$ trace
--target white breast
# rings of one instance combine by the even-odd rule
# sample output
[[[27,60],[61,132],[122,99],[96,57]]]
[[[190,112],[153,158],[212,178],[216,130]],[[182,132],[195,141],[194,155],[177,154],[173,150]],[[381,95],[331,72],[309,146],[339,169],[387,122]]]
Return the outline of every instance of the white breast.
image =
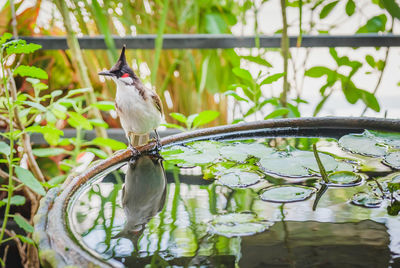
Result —
[[[138,90],[133,85],[127,85],[122,82],[117,80],[117,86],[116,101],[118,108],[118,113],[120,118],[121,124],[123,128],[126,133],[133,132],[137,134],[145,134],[155,129],[159,126],[161,119],[161,114],[155,106],[150,95],[146,91],[146,100],[140,95]]]

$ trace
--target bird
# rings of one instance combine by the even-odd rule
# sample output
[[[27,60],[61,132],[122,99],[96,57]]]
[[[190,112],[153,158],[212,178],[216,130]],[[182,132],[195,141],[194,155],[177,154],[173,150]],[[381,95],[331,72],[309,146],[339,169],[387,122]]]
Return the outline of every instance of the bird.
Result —
[[[161,148],[159,134],[156,129],[159,126],[163,116],[162,102],[156,92],[146,87],[128,64],[125,55],[126,45],[124,45],[117,63],[109,70],[98,72],[99,75],[110,77],[115,83],[117,88],[116,92],[115,105],[117,113],[120,119],[121,124],[129,142],[129,147],[134,149],[136,146],[146,144],[149,140],[149,134],[153,129],[156,135],[157,148]]]

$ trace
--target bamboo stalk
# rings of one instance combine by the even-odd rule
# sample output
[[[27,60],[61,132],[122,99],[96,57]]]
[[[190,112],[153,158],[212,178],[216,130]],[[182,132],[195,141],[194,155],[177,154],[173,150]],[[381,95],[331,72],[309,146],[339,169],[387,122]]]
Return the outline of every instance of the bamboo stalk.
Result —
[[[287,32],[288,26],[286,12],[286,0],[281,0],[281,8],[283,24],[282,32],[281,47],[281,51],[283,58],[284,71],[283,90],[280,97],[280,101],[283,107],[287,107],[287,95],[290,89],[289,90],[288,76],[287,72],[288,72],[289,49],[289,41]]]
[[[71,57],[77,64],[79,74],[82,86],[89,89],[89,91],[85,95],[88,106],[96,102],[96,97],[88,73],[87,67],[84,61],[81,49],[78,40],[74,31],[73,30],[71,21],[69,15],[69,11],[65,1],[60,0],[56,0],[55,3],[61,14],[63,18],[64,25],[66,29],[67,35],[67,40],[68,46],[71,51]],[[103,119],[99,109],[93,107],[89,112],[89,116],[98,119]],[[107,134],[105,128],[97,126],[95,126],[95,131],[97,136],[100,137],[107,138]],[[110,154],[112,153],[108,147],[103,148],[103,150]]]

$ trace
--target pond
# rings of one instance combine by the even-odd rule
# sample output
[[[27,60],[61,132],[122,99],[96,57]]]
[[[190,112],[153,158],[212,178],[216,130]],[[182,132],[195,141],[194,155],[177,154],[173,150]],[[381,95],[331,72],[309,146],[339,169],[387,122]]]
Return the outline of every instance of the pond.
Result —
[[[301,266],[359,266],[384,267],[400,264],[400,220],[398,214],[400,209],[399,196],[400,182],[399,161],[400,135],[370,131],[359,133],[331,130],[327,132],[305,131],[295,135],[260,135],[253,133],[243,136],[227,136],[219,140],[200,140],[165,147],[161,153],[165,161],[154,155],[145,155],[135,161],[125,162],[115,166],[97,177],[74,194],[68,208],[68,228],[83,249],[116,267],[140,267],[148,264],[162,266],[223,266],[230,267]],[[313,143],[318,150],[313,152]]]

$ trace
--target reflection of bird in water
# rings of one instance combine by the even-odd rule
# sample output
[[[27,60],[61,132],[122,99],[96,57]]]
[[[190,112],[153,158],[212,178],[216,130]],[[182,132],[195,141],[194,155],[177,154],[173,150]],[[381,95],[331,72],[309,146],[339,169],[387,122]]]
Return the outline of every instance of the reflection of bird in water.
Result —
[[[164,205],[166,196],[166,179],[161,158],[158,156],[143,155],[135,160],[131,160],[128,164],[128,168],[125,179],[125,183],[122,190],[122,204],[127,220],[123,230],[115,237],[125,237],[129,239],[134,243],[134,247],[137,248],[136,243],[143,232],[145,228],[146,223],[162,209]]]

